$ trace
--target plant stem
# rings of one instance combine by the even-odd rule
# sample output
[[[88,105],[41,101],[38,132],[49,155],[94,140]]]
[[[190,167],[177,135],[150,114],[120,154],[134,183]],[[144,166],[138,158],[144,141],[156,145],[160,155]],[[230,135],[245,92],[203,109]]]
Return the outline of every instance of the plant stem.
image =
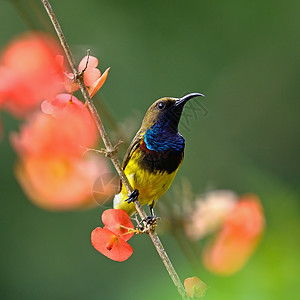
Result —
[[[124,185],[130,194],[133,190],[126,176],[116,155],[116,152],[108,136],[104,127],[101,119],[90,97],[87,89],[84,83],[83,78],[78,71],[74,58],[68,45],[62,30],[51,6],[48,0],[41,0],[54,27],[64,51],[68,60],[73,73],[79,86],[81,91],[84,98],[87,103],[91,113],[92,114],[100,134],[110,158]],[[156,232],[150,230],[149,235],[168,272],[179,293],[184,300],[189,299],[181,282],[179,277],[174,268]],[[141,218],[145,219],[147,216],[144,210],[138,201],[134,202],[137,211]]]

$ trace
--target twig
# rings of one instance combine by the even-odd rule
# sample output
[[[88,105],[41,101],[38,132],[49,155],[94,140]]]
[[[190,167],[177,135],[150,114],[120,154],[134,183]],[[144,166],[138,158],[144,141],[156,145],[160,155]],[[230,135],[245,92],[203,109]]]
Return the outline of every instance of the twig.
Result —
[[[107,152],[111,153],[110,158],[124,185],[130,194],[133,190],[125,174],[122,169],[119,161],[114,150],[115,149],[112,144],[106,132],[100,117],[90,97],[87,89],[84,83],[83,78],[78,71],[76,64],[70,49],[65,38],[62,30],[50,4],[48,0],[41,0],[50,18],[66,55],[73,73],[79,86],[84,98],[87,103],[91,113],[93,116],[98,129],[105,146]],[[179,277],[174,268],[156,232],[154,231],[149,231],[149,235],[166,268],[178,291],[182,298],[185,300],[189,299],[181,282]],[[141,218],[145,219],[147,216],[144,210],[138,201],[134,202],[137,211]]]

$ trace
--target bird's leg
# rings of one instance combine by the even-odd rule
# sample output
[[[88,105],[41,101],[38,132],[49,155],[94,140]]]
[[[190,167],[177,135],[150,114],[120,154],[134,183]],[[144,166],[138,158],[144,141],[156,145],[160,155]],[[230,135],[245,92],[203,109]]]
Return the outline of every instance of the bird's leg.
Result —
[[[152,218],[156,218],[156,215],[154,213],[154,208],[153,210],[154,206],[154,202],[153,200],[149,206],[150,212],[150,217]]]
[[[141,221],[146,224],[144,225],[147,227],[155,227],[157,223],[157,219],[158,219],[156,215],[155,216],[153,208],[154,206],[154,202],[153,200],[149,206],[150,211],[150,215],[146,218]]]
[[[132,193],[129,194],[127,199],[124,201],[127,201],[128,204],[137,200],[139,195],[139,191],[136,189],[134,189]]]
[[[157,225],[157,220],[159,219],[154,213],[153,206],[154,208],[154,202],[152,202],[149,206],[150,211],[150,215],[140,221],[138,221],[137,214],[138,213],[136,213],[134,218],[137,223],[137,225],[136,229],[137,229],[139,233],[148,233],[151,231],[155,230],[155,228]]]

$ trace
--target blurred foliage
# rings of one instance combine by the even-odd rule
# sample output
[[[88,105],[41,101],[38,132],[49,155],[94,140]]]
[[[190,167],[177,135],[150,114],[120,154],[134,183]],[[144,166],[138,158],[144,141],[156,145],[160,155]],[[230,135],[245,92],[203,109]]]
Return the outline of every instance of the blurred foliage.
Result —
[[[258,194],[265,208],[267,223],[267,230],[259,248],[245,268],[234,276],[225,278],[215,276],[202,269],[195,275],[172,236],[161,237],[169,255],[181,277],[197,276],[210,286],[204,299],[257,300],[293,299],[300,291],[298,280],[300,253],[299,154],[300,138],[299,98],[300,60],[299,20],[300,2],[293,0],[283,1],[195,1],[128,1],[67,0],[51,1],[78,62],[85,54],[87,48],[91,48],[92,54],[98,57],[103,68],[111,66],[110,76],[101,92],[103,102],[120,123],[130,117],[139,119],[153,101],[163,96],[181,96],[187,92],[203,92],[207,97],[202,101],[209,113],[205,117],[200,113],[190,122],[190,126],[181,130],[186,139],[185,161],[173,185],[179,184],[180,176],[191,180],[194,192],[198,193],[211,188],[233,189],[239,193],[252,192]],[[1,245],[0,268],[0,298],[6,299],[176,299],[178,294],[147,236],[132,239],[134,254],[126,263],[115,263],[97,253],[90,244],[90,231],[100,223],[100,210],[63,213],[50,213],[33,206],[24,196],[13,175],[15,156],[9,143],[8,132],[18,128],[18,123],[5,113],[1,113],[5,133],[0,145],[1,161],[0,183],[1,187],[0,227]],[[40,19],[48,22],[39,1],[14,1],[2,0],[0,15],[0,47],[4,46],[13,36],[28,29],[28,24],[42,29]],[[15,8],[19,5],[26,9],[20,15]],[[135,111],[141,112],[137,118]]]

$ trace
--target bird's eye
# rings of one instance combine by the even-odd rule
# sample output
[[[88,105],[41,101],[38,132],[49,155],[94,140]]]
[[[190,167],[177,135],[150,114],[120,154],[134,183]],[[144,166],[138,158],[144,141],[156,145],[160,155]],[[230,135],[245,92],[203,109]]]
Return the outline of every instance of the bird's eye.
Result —
[[[165,103],[163,102],[158,102],[157,106],[159,110],[160,109],[161,110],[165,108]]]

